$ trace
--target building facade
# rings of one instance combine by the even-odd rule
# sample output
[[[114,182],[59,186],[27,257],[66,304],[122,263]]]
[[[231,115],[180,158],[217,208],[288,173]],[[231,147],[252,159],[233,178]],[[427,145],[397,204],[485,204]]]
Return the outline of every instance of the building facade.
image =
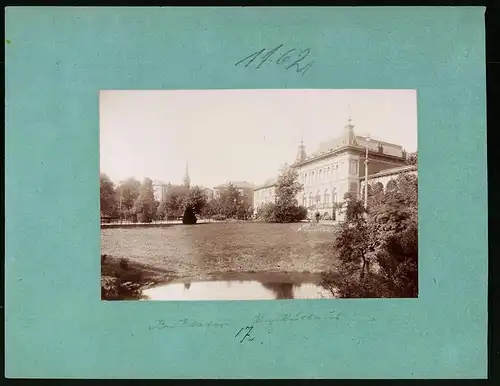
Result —
[[[154,181],[153,182],[153,187],[154,197],[156,201],[161,202],[166,198],[168,190],[168,184],[166,184],[160,181],[156,180]]]
[[[276,194],[276,177],[268,180],[263,184],[254,189],[253,193],[253,197],[254,213],[256,212],[258,208],[268,203],[275,202]]]
[[[290,166],[298,172],[299,182],[304,186],[297,198],[299,204],[304,206],[311,211],[318,212],[325,218],[341,220],[342,216],[337,207],[339,203],[343,202],[347,192],[353,197],[360,198],[361,181],[365,175],[365,168],[366,154],[368,150],[368,176],[390,169],[406,165],[406,153],[402,146],[384,141],[372,139],[358,135],[354,131],[354,126],[349,118],[348,124],[344,128],[342,135],[320,145],[317,151],[308,156],[303,141],[299,146],[295,162]]]
[[[318,149],[309,156],[302,140],[299,146],[295,161],[291,166],[297,173],[303,189],[297,196],[298,204],[307,208],[311,213],[319,212],[323,218],[328,219],[342,220],[343,216],[339,209],[339,204],[343,202],[347,193],[356,198],[362,198],[361,192],[365,175],[365,167],[367,166],[369,179],[373,181],[395,175],[406,167],[407,154],[402,146],[384,141],[371,139],[356,134],[350,118],[340,137],[321,143]],[[271,180],[254,190],[255,209],[268,202],[273,202],[275,198],[275,181]],[[367,152],[368,156],[367,165],[365,164]],[[389,171],[394,169],[394,173]]]

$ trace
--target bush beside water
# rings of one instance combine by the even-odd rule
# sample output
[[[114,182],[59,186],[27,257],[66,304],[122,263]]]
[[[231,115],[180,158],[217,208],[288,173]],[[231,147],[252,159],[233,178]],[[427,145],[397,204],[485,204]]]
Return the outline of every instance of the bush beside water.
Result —
[[[413,175],[400,175],[393,190],[374,192],[369,196],[368,210],[365,209],[363,203],[355,199],[347,199],[345,211],[345,221],[340,224],[335,237],[334,246],[341,264],[331,273],[324,274],[324,287],[336,285],[341,297],[352,298],[390,297],[395,298],[414,298],[418,296],[418,178]]]
[[[136,271],[132,270],[127,259],[120,259],[117,265],[115,260],[104,254],[105,255],[101,255],[101,300],[127,300],[140,299],[142,296],[142,288],[144,284],[143,275],[140,271]]]

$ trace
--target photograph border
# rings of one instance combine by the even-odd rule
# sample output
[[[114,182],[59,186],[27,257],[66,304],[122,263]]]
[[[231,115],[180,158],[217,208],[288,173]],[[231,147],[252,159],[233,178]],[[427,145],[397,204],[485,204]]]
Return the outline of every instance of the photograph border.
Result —
[[[486,101],[484,7],[432,8],[421,7],[337,8],[254,8],[198,9],[11,7],[6,9],[6,256],[5,279],[6,376],[16,378],[251,378],[484,378],[487,374],[487,254]],[[99,89],[156,89],[326,88],[331,89],[417,89],[419,170],[419,299],[300,300],[241,302],[101,302],[99,293],[100,247],[99,202]],[[260,49],[277,45],[312,49],[316,63],[303,75],[272,64],[259,69],[233,65],[241,58]],[[235,338],[240,328],[252,327],[252,341]]]

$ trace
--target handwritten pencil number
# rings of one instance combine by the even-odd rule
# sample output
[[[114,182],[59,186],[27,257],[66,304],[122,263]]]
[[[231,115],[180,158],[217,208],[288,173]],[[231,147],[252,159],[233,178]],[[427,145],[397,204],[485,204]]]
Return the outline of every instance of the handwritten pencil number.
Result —
[[[243,343],[244,340],[248,338],[249,341],[253,341],[254,339],[255,338],[251,336],[250,333],[253,329],[253,326],[248,326],[244,328],[241,328],[235,336],[235,337],[242,336],[242,338],[239,343]],[[247,331],[243,334],[241,333],[245,331]]]
[[[311,54],[311,49],[308,48],[300,51],[297,56],[296,52],[297,50],[293,48],[283,53],[274,63],[278,65],[284,65],[283,68],[287,70],[294,68],[298,74],[303,75],[311,68],[314,63],[314,60],[307,63],[303,62]],[[270,62],[271,59],[275,59],[274,55],[283,48],[283,44],[281,44],[276,47],[266,52],[266,49],[262,49],[251,54],[234,64],[237,66],[244,64],[245,69],[253,63],[257,63],[254,68],[259,70],[266,62]]]

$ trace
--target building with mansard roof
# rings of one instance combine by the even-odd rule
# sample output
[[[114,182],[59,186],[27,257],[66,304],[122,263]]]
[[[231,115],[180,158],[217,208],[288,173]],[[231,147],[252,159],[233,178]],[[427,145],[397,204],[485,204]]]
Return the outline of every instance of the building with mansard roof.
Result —
[[[290,166],[298,172],[299,182],[303,185],[303,189],[297,197],[298,204],[307,208],[311,212],[318,212],[325,218],[341,220],[342,216],[336,205],[342,202],[348,192],[354,197],[360,198],[362,186],[365,176],[365,166],[366,154],[368,149],[368,176],[375,175],[373,181],[377,181],[381,178],[394,174],[390,170],[401,173],[406,171],[406,152],[401,145],[359,135],[355,133],[350,117],[340,136],[321,143],[316,151],[308,154],[302,140],[298,147],[295,162]],[[254,190],[254,197],[255,207],[274,200],[275,196],[275,180],[270,180],[261,186]]]

